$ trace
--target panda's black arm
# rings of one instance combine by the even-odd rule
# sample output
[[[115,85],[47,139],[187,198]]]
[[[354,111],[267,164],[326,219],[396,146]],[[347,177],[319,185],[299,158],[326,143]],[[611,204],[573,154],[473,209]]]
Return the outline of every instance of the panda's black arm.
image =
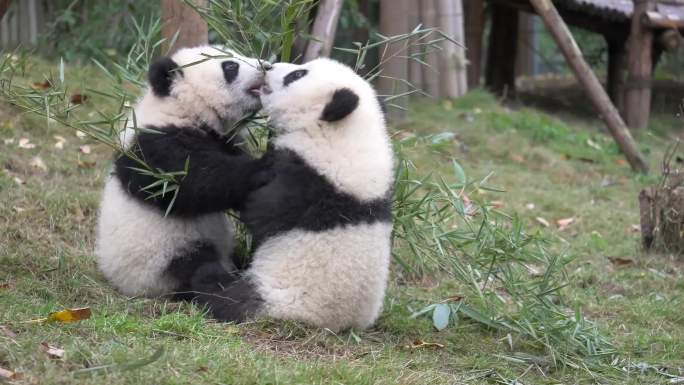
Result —
[[[136,161],[126,156],[119,157],[116,162],[116,174],[128,191],[138,199],[158,207],[164,211],[173,202],[170,214],[180,216],[194,216],[231,209],[240,209],[250,191],[259,187],[268,181],[267,161],[254,158],[242,152],[228,152],[220,142],[210,138],[177,134],[140,134],[133,148],[134,153],[153,169],[168,172],[183,171],[188,158],[188,169],[186,174],[177,177],[179,187],[177,194],[173,191],[162,196],[150,197],[154,192],[161,190],[159,185],[147,191],[143,189],[157,181],[156,177],[133,169],[141,167]]]

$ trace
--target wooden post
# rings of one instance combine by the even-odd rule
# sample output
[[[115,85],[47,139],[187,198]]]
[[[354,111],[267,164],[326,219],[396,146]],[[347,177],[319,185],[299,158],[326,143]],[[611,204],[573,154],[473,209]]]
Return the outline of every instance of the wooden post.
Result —
[[[567,26],[550,0],[529,0],[558,45],[566,60],[602,117],[612,135],[633,169],[644,173],[648,172],[648,165],[616,109],[611,102],[607,94],[598,79],[584,59],[582,54]]]
[[[7,11],[12,1],[10,0],[0,0],[0,20],[1,20]]]
[[[423,66],[423,82],[425,86],[425,90],[431,97],[439,98],[441,94],[441,86],[439,78],[439,61],[438,57],[439,53],[433,50],[427,54],[425,60],[428,66]],[[438,25],[436,10],[436,5],[434,0],[420,0],[421,6],[421,16],[424,26],[430,28],[439,26]]]
[[[521,11],[519,11],[518,36],[517,59],[515,64],[516,68],[516,76],[529,76],[534,75],[534,62],[536,54],[535,49],[535,40],[534,21],[533,14]]]
[[[442,42],[442,50],[439,56],[439,77],[442,91],[439,97],[444,98],[453,98],[461,96],[467,92],[467,82],[464,49],[449,41]],[[437,0],[437,6],[438,24],[441,31],[455,41],[463,43],[463,28],[462,7],[461,0]]]
[[[398,95],[408,91],[408,87],[402,80],[408,79],[408,60],[404,57],[409,53],[405,51],[399,54],[403,49],[405,44],[403,41],[388,45],[386,51],[384,46],[379,49],[384,53],[384,57],[379,58],[382,61],[392,57],[383,64],[381,76],[378,80],[378,88],[381,94],[386,95]],[[409,7],[408,2],[413,0],[381,0],[380,5],[380,32],[386,36],[391,36],[409,32],[408,19],[409,21]],[[404,117],[404,111],[396,108],[388,108],[388,115],[390,119],[397,120]],[[406,97],[395,99],[391,103],[404,107],[408,106],[407,105]]]
[[[165,48],[169,50],[169,56],[182,47],[192,47],[208,43],[208,28],[207,24],[195,10],[191,6],[184,4],[182,0],[161,0],[162,37],[166,39],[165,44]],[[194,4],[201,7],[206,7],[208,0],[193,0]],[[173,47],[169,47],[172,38],[178,31],[178,36]]]
[[[651,95],[653,30],[641,22],[647,12],[655,9],[655,0],[635,0],[629,40],[628,61],[628,75],[626,84],[625,103],[625,121],[630,128],[642,129],[647,127],[650,113]]]
[[[606,41],[608,48],[608,69],[606,83],[606,87],[609,97],[620,113],[624,119],[624,91],[625,75],[627,60],[625,45],[625,41],[620,39],[614,39],[606,37]]]
[[[487,88],[493,92],[500,95],[511,95],[515,94],[515,66],[517,51],[518,12],[511,8],[494,3],[491,3],[491,27],[489,39],[485,79]]]
[[[466,0],[463,2],[464,12],[464,25],[466,52],[466,57],[468,62],[467,73],[469,90],[480,86],[480,82],[482,66],[483,41],[485,21],[484,0]]]
[[[306,62],[322,56],[326,57],[330,56],[333,45],[343,0],[322,0],[318,5],[318,9],[311,33],[314,38],[309,41],[302,61]]]
[[[409,60],[409,81],[416,89],[423,90],[425,89],[423,74],[423,64],[415,60]],[[421,15],[421,2],[417,0],[409,2],[409,27],[412,29],[421,24],[422,24]],[[422,46],[412,45],[410,48],[410,55],[417,56],[421,61],[425,59],[421,57],[421,53],[424,49]]]

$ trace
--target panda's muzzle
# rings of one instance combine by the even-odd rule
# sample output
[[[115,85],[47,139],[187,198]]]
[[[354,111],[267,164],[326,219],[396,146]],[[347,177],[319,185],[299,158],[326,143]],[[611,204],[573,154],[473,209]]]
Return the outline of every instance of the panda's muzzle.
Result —
[[[258,98],[261,94],[261,89],[265,84],[262,79],[262,81],[256,82],[251,85],[247,90],[247,93],[254,97]]]

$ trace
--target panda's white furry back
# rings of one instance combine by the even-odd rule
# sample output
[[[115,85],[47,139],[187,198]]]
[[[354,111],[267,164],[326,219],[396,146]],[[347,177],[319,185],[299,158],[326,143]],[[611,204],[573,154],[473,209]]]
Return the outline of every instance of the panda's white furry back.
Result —
[[[284,319],[293,319],[336,330],[352,327],[366,328],[376,320],[381,310],[388,277],[390,259],[391,211],[391,190],[393,183],[393,155],[382,111],[373,88],[345,65],[329,59],[318,59],[302,65],[278,63],[266,75],[266,84],[262,90],[262,104],[276,133],[269,153],[275,172],[273,181],[251,194],[241,215],[256,244],[252,265],[240,281],[219,283],[224,287],[215,295],[199,297],[200,301],[208,304],[215,317],[222,320],[240,320],[252,316],[267,316]],[[195,290],[216,291],[216,277],[208,276],[195,278]],[[219,297],[237,298],[237,301],[222,301]]]
[[[232,268],[229,258],[233,249],[233,227],[223,210],[236,208],[243,202],[255,175],[259,175],[260,163],[237,148],[224,137],[223,127],[235,123],[245,115],[260,109],[257,90],[263,83],[263,71],[258,61],[237,55],[225,58],[225,52],[208,46],[181,49],[170,58],[161,58],[151,65],[148,77],[150,87],[134,108],[134,118],[136,127],[154,130],[158,133],[133,129],[133,117],[121,137],[123,145],[154,169],[172,172],[183,170],[187,161],[189,166],[187,174],[180,179],[178,193],[171,192],[159,197],[149,197],[156,190],[146,191],[145,187],[155,182],[157,178],[135,171],[142,166],[128,156],[118,155],[111,175],[106,182],[100,207],[95,251],[100,269],[112,284],[124,294],[154,296],[187,290],[194,269],[201,264],[219,261],[227,270]],[[174,199],[171,212],[165,217],[166,209]],[[204,59],[203,63],[182,67]],[[207,59],[207,55],[224,57]]]

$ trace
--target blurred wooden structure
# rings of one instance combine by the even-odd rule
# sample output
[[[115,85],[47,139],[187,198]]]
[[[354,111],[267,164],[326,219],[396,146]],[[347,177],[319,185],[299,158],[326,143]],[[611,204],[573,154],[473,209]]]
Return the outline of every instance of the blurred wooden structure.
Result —
[[[24,46],[36,44],[46,19],[44,1],[36,0],[16,0],[12,1],[4,0],[0,0],[0,11],[5,10],[4,15],[0,14],[0,48],[5,49],[12,49],[21,45]]]
[[[680,30],[684,29],[684,0],[556,0],[552,2],[566,24],[600,34],[605,38],[608,47],[609,61],[606,87],[609,95],[631,128],[642,128],[646,126],[650,114],[651,78],[652,71],[663,51],[676,50],[681,44]],[[519,12],[536,13],[529,0],[487,0],[492,22],[487,60],[485,85],[498,94],[515,92],[515,72],[511,70],[509,65],[500,65],[515,61],[518,43]],[[484,28],[479,27],[482,23],[477,6],[469,5],[468,10],[477,16],[467,22],[466,31],[476,30],[479,35],[469,37],[469,41],[481,42]],[[482,50],[467,51],[469,63],[480,63],[482,59]],[[479,79],[470,78],[471,84],[478,84]],[[484,3],[486,0],[470,0],[474,3]]]
[[[178,34],[177,38],[170,50],[169,55],[181,48],[202,45],[208,43],[208,25],[192,7],[184,3],[183,0],[161,0],[162,36],[167,39],[165,42],[166,49],[176,34]],[[192,0],[193,4],[199,7],[207,7],[207,0]]]

